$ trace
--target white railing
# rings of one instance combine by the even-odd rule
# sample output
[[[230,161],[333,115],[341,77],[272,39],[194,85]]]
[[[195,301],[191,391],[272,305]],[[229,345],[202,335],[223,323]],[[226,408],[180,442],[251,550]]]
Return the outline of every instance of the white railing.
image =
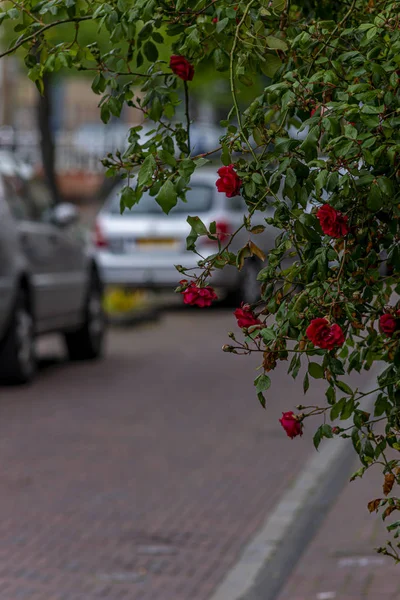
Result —
[[[118,141],[112,138],[96,139],[93,143],[88,140],[89,144],[85,144],[84,140],[77,138],[77,136],[68,132],[62,132],[56,135],[56,166],[59,173],[82,171],[90,173],[100,173],[105,170],[100,160],[105,157],[107,153],[115,151],[118,147]],[[34,132],[26,131],[14,131],[10,128],[0,128],[0,150],[7,150],[12,152],[21,161],[29,164],[35,167],[40,167],[41,163],[41,153],[38,135]]]

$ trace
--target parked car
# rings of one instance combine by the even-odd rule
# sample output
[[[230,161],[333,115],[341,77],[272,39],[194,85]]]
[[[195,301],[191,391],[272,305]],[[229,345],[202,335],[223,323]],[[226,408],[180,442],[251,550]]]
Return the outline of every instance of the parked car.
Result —
[[[186,220],[188,215],[200,217],[207,226],[216,220],[218,233],[224,236],[234,232],[243,222],[246,206],[241,196],[229,198],[215,189],[216,171],[208,168],[203,168],[194,174],[190,182],[191,190],[187,192],[187,203],[179,201],[167,217],[153,198],[146,192],[140,202],[120,215],[120,193],[122,184],[113,190],[97,216],[94,237],[101,274],[105,283],[129,287],[155,289],[173,288],[182,277],[173,266],[180,265],[195,269],[199,257],[186,250],[186,238],[191,229]],[[246,259],[244,270],[238,271],[234,266],[214,271],[210,282],[217,290],[220,297],[229,296],[236,302],[240,301],[253,302],[258,299],[260,288],[256,278],[261,266],[259,259]],[[253,237],[254,241],[266,252],[273,247],[277,230],[268,225],[265,232]],[[203,257],[213,254],[219,246],[203,235],[197,242],[197,250]],[[237,251],[249,240],[250,234],[243,228],[232,242],[232,249]],[[253,219],[254,223],[265,223],[264,219],[271,214],[267,212],[257,212]]]
[[[42,182],[34,179],[30,168],[20,164],[8,153],[0,153],[0,379],[20,383],[28,382],[34,376],[36,364],[34,348],[36,335],[52,332],[62,332],[71,359],[92,359],[101,355],[105,328],[105,322],[102,307],[102,284],[95,255],[79,225],[77,208],[65,202],[52,207],[47,188]]]

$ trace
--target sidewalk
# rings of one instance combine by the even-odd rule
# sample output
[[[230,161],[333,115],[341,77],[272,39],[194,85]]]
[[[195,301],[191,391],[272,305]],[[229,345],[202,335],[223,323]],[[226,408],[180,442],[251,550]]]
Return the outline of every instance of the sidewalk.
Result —
[[[381,495],[383,477],[377,467],[372,467],[371,471],[366,473],[363,478],[347,484],[314,538],[302,556],[277,600],[400,600],[400,566],[396,566],[392,560],[376,553],[374,549],[383,544],[388,537],[384,523],[379,515],[374,514],[370,515],[367,509],[367,502]],[[355,471],[359,466],[355,461]],[[393,519],[388,518],[388,525]]]

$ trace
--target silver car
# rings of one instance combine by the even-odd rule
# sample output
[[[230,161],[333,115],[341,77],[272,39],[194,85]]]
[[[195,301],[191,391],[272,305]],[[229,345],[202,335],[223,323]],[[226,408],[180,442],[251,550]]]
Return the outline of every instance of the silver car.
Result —
[[[186,239],[191,229],[186,220],[188,216],[199,216],[207,227],[214,220],[221,235],[232,233],[242,224],[246,208],[242,197],[229,198],[217,191],[215,183],[217,178],[216,170],[204,167],[194,174],[191,181],[186,203],[179,201],[167,217],[153,198],[147,193],[132,209],[120,214],[120,195],[122,184],[113,190],[97,217],[95,229],[95,243],[102,276],[105,283],[137,288],[159,289],[175,287],[182,277],[173,266],[195,267],[199,258],[194,253],[186,251]],[[214,271],[210,280],[220,297],[230,296],[233,302],[255,302],[258,298],[260,288],[256,278],[262,264],[258,258],[246,260],[244,269],[239,272],[234,266]],[[237,252],[250,238],[266,252],[273,247],[277,231],[268,225],[264,233],[252,237],[243,227],[232,243],[232,250]],[[217,242],[210,241],[205,235],[198,239],[196,248],[203,257],[217,252]],[[264,223],[269,211],[255,214],[253,224]]]
[[[52,207],[45,185],[32,178],[29,168],[16,162],[10,154],[0,153],[0,379],[24,384],[33,378],[36,365],[34,347],[35,335],[51,332],[61,332],[64,336],[69,355],[73,359],[89,359],[98,357],[101,353],[104,333],[104,317],[102,309],[102,285],[95,257],[88,245],[87,236],[79,226],[77,211],[74,205],[66,203]]]

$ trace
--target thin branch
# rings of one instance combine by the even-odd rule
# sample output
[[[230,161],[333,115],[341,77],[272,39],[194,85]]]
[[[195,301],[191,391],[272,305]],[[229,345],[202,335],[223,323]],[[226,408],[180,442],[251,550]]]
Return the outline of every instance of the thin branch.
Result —
[[[311,72],[313,66],[316,60],[320,54],[326,47],[329,44],[333,37],[339,29],[346,21],[350,16],[354,9],[356,5],[357,0],[353,0],[351,5],[349,9],[346,13],[343,18],[336,26],[324,44],[320,46],[317,52],[313,58],[307,73],[307,79]]]
[[[241,19],[237,25],[234,39],[230,54],[230,87],[236,115],[238,121],[239,129],[241,135],[248,148],[254,159],[257,162],[256,156],[247,137],[244,135],[242,123],[241,115],[237,99],[236,91],[235,87],[234,64],[235,53],[237,45],[239,38],[239,34],[240,28],[244,22],[251,7],[255,0],[251,0],[245,9]]]
[[[186,80],[184,80],[185,102],[185,110],[187,129],[187,136],[188,152],[188,156],[190,156],[191,152],[190,130],[190,125],[189,102],[189,95],[188,84]]]
[[[83,21],[93,19],[92,15],[87,15],[87,16],[67,18],[47,24],[39,29],[34,33],[24,38],[7,50],[1,53],[0,54],[0,59],[8,55],[12,54],[19,48],[28,42],[34,40],[40,36],[46,31],[58,25],[73,22],[77,23]]]

